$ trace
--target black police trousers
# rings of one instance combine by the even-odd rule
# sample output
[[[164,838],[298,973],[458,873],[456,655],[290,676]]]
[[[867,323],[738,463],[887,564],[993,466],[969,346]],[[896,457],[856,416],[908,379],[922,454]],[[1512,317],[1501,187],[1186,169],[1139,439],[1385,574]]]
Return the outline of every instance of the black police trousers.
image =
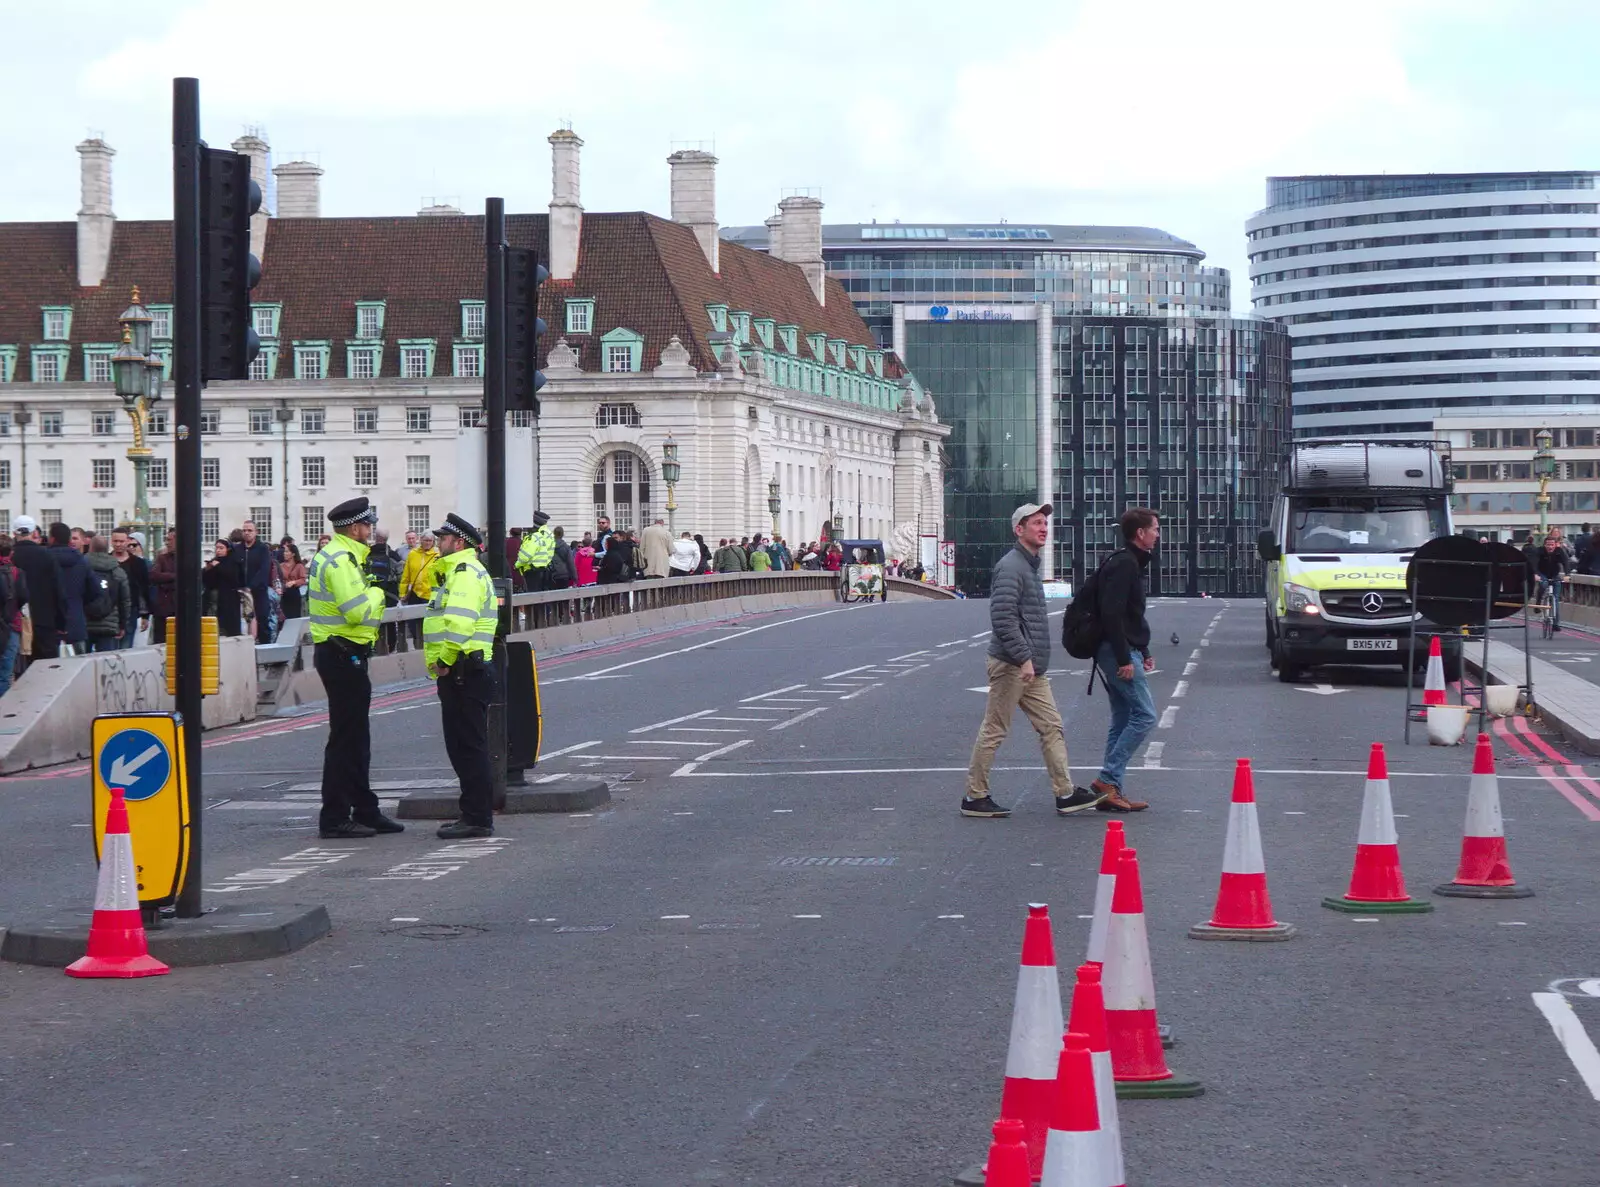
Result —
[[[372,689],[368,667],[369,648],[329,639],[314,645],[314,667],[324,686],[328,698],[329,732],[324,754],[320,828],[334,828],[351,819],[373,818],[380,812],[378,799],[371,788],[369,775],[371,751],[369,713]]]
[[[462,654],[452,666],[440,669],[438,684],[443,733],[447,754],[460,784],[459,810],[462,819],[473,825],[493,827],[491,760],[487,732],[491,700],[496,687],[493,667],[475,654]]]

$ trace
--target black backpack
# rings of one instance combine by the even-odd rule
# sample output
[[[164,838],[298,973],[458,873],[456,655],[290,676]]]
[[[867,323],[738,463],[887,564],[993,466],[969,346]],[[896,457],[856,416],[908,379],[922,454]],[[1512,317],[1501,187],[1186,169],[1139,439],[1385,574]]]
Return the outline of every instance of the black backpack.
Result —
[[[1104,569],[1117,554],[1113,553],[1086,580],[1076,594],[1063,615],[1062,634],[1062,646],[1071,657],[1081,659],[1094,659],[1103,638],[1100,619],[1099,596],[1099,578]]]
[[[89,573],[83,605],[83,609],[86,621],[98,621],[108,616],[116,607],[114,580],[110,573],[91,569]]]

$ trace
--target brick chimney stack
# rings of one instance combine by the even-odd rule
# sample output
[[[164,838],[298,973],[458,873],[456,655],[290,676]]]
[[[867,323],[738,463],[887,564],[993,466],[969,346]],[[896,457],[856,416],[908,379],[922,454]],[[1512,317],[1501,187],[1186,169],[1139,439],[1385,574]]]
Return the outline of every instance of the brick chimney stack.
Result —
[[[680,150],[668,157],[671,173],[671,216],[674,221],[691,227],[713,271],[719,271],[719,240],[715,198],[715,170],[718,160],[712,153],[699,150]]]
[[[821,213],[824,205],[820,199],[808,196],[790,196],[779,201],[779,224],[776,237],[770,250],[771,254],[801,267],[819,304],[825,304],[825,273],[823,261]]]
[[[78,213],[77,248],[77,281],[80,286],[97,287],[103,282],[108,266],[115,221],[112,204],[112,160],[116,151],[99,138],[91,138],[76,146],[81,158],[81,207]]]
[[[583,210],[580,200],[580,151],[584,142],[571,129],[558,129],[547,138],[552,148],[552,189],[549,207],[549,259],[547,266],[552,279],[569,280],[575,276],[581,238]]]

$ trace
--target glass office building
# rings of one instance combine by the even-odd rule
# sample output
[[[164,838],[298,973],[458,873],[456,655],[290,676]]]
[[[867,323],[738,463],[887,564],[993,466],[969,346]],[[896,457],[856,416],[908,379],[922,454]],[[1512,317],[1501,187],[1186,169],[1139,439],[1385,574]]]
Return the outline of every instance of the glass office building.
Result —
[[[1163,515],[1163,542],[1151,572],[1151,591],[1160,594],[1260,594],[1262,577],[1254,536],[1266,519],[1288,430],[1289,352],[1286,331],[1272,322],[1230,317],[1227,270],[1203,266],[1200,248],[1159,230],[1123,227],[855,224],[823,226],[824,259],[830,275],[840,280],[883,345],[896,351],[929,391],[952,435],[947,442],[945,506],[948,533],[956,548],[956,582],[971,595],[986,594],[991,566],[1010,545],[1009,512],[1022,501],[1049,501],[1054,507],[1053,539],[1043,567],[1049,576],[1076,584],[1121,542],[1115,520],[1128,505],[1149,504]],[[766,245],[767,227],[728,228],[723,234],[758,248]]]
[[[1346,434],[1431,435],[1437,419],[1470,416],[1478,411],[1522,408],[1531,423],[1549,406],[1600,408],[1600,193],[1594,172],[1509,173],[1274,177],[1267,181],[1267,206],[1247,222],[1253,306],[1259,315],[1284,323],[1292,337],[1294,430],[1300,436]]]

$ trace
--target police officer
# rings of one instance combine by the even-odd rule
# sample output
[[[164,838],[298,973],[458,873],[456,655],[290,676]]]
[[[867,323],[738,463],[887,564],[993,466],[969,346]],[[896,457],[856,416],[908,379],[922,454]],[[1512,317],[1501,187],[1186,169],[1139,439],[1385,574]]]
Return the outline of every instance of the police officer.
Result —
[[[437,579],[423,628],[425,658],[429,674],[437,680],[445,747],[460,784],[459,820],[440,827],[436,835],[444,839],[485,837],[493,834],[491,758],[488,743],[488,715],[496,678],[491,661],[498,617],[497,601],[491,577],[476,553],[483,540],[475,526],[452,512],[434,533],[440,556],[432,565]]]
[[[329,543],[314,556],[308,570],[308,604],[315,668],[328,696],[329,733],[324,756],[319,836],[326,839],[370,838],[378,833],[401,833],[405,827],[384,815],[369,782],[370,748],[369,709],[372,691],[368,665],[386,602],[382,589],[368,584],[364,569],[378,512],[364,496],[339,504],[327,514],[334,530]]]
[[[549,526],[549,514],[536,510],[534,517],[535,530],[525,535],[516,560],[516,568],[524,574],[525,588],[532,593],[549,589],[549,568],[556,552],[556,543],[553,531]]]

